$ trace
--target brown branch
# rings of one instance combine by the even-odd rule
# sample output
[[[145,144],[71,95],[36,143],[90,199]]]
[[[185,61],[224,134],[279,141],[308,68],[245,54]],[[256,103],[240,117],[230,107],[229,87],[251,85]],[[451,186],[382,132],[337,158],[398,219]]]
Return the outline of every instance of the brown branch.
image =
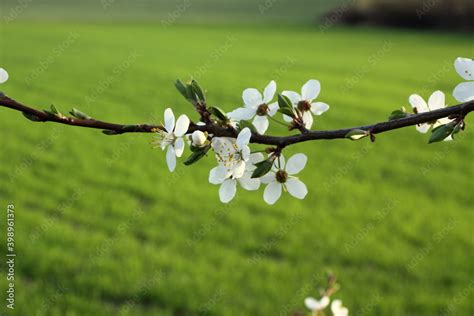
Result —
[[[474,100],[466,103],[460,104],[429,112],[410,115],[407,117],[395,120],[382,122],[371,125],[360,126],[335,130],[310,131],[300,134],[288,136],[276,136],[262,135],[255,133],[252,135],[251,142],[261,144],[277,146],[281,148],[285,147],[289,145],[312,140],[331,139],[339,139],[344,138],[351,131],[355,129],[359,129],[368,131],[372,134],[377,134],[392,130],[433,121],[450,116],[455,116],[464,117],[469,113],[474,111]],[[164,129],[161,125],[140,124],[130,125],[112,123],[91,119],[80,119],[69,117],[54,116],[22,104],[4,95],[0,97],[0,106],[6,107],[11,109],[25,113],[39,122],[54,122],[74,126],[106,130],[116,135],[133,132],[146,133],[151,133],[159,129]],[[189,132],[197,130],[205,131],[218,137],[236,137],[236,131],[232,128],[226,128],[211,124],[200,126],[190,123]]]

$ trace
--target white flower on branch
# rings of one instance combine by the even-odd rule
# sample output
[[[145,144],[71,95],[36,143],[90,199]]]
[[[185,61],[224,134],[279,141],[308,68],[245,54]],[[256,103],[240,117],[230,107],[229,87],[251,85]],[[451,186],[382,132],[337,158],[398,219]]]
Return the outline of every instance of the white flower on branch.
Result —
[[[463,82],[458,85],[453,91],[453,95],[458,101],[462,102],[466,102],[474,100],[474,61],[471,59],[458,57],[455,62],[455,66],[457,73],[464,79],[469,81],[467,82]]]
[[[420,95],[414,94],[409,97],[409,101],[412,106],[415,113],[422,113],[437,110],[446,107],[445,100],[445,94],[440,91],[435,91],[430,97],[427,103]],[[443,118],[432,122],[423,123],[417,125],[416,128],[420,133],[426,133],[431,127],[435,128],[442,125],[452,122],[453,121],[447,118]],[[448,136],[445,140],[446,141],[452,140],[452,136]]]
[[[304,302],[307,308],[312,311],[313,314],[317,315],[318,312],[325,309],[329,304],[331,299],[327,296],[323,296],[320,300],[317,300],[311,297],[306,298]]]
[[[264,201],[268,204],[273,205],[281,196],[282,189],[289,192],[294,198],[302,199],[306,196],[308,192],[305,184],[296,177],[294,175],[298,174],[305,167],[307,160],[307,156],[300,153],[291,156],[285,166],[285,160],[283,155],[280,155],[275,161],[271,171],[261,178],[261,182],[267,185],[264,191]]]
[[[201,147],[205,145],[207,140],[207,136],[204,132],[197,130],[198,131],[194,131],[191,136],[191,143],[192,145],[197,147]]]
[[[9,77],[8,73],[5,69],[1,68],[0,69],[0,84],[1,84],[5,83],[8,79]]]
[[[349,312],[347,308],[342,305],[342,301],[340,300],[334,300],[331,305],[331,310],[333,314],[333,316],[348,316]]]
[[[282,94],[290,99],[293,105],[301,114],[304,124],[307,129],[311,128],[313,123],[313,119],[312,114],[319,116],[325,112],[329,109],[329,105],[325,103],[321,102],[313,102],[319,95],[321,90],[321,86],[318,80],[311,79],[303,85],[301,91],[301,95],[296,92],[292,91],[284,91]],[[290,122],[294,119],[284,114],[284,121]]]
[[[175,124],[175,117],[172,110],[169,108],[167,108],[164,113],[164,126],[165,130],[159,129],[157,132],[157,136],[153,144],[155,147],[159,147],[163,150],[168,149],[166,154],[166,158],[168,167],[171,172],[175,170],[176,164],[176,157],[181,157],[183,153],[184,149],[184,141],[182,137],[185,135],[189,127],[190,122],[189,118],[185,115],[180,115]]]
[[[253,118],[252,124],[254,125],[258,133],[264,134],[268,127],[269,123],[267,116],[274,116],[278,109],[278,102],[270,103],[274,97],[276,90],[276,83],[272,80],[264,90],[263,95],[255,88],[249,88],[243,91],[242,97],[244,102],[244,107],[238,108],[232,112],[228,113],[228,117],[237,121],[244,120],[249,120]]]

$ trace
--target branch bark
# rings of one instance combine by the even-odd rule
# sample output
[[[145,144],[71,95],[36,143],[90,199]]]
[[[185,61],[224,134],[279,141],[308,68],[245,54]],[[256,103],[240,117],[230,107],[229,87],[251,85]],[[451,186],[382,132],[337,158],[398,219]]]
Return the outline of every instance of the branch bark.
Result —
[[[311,140],[334,139],[338,139],[345,138],[346,134],[355,129],[359,129],[368,131],[372,134],[377,134],[401,128],[434,121],[443,118],[456,115],[463,117],[474,110],[474,101],[464,103],[429,112],[410,115],[407,117],[395,120],[380,122],[375,124],[332,130],[308,131],[302,134],[287,136],[279,136],[261,135],[253,132],[251,143],[270,145],[282,148],[294,144]],[[4,95],[0,97],[0,106],[6,107],[11,109],[25,113],[36,118],[35,121],[42,122],[54,122],[74,126],[106,130],[112,132],[116,135],[127,133],[150,133],[154,132],[158,129],[163,129],[162,125],[140,124],[129,125],[113,123],[92,119],[79,119],[71,117],[62,117],[54,116],[26,105],[20,103]],[[215,125],[206,125],[202,126],[191,123],[189,130],[190,133],[197,130],[204,131],[219,137],[237,137],[237,131],[230,127],[228,128]]]

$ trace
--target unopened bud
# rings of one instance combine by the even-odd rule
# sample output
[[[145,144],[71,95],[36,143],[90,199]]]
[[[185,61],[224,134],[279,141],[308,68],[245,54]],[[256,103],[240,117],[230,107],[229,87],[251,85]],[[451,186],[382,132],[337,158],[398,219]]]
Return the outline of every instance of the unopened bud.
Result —
[[[201,131],[197,130],[192,133],[192,144],[195,146],[199,147],[204,145],[207,139],[207,136]]]

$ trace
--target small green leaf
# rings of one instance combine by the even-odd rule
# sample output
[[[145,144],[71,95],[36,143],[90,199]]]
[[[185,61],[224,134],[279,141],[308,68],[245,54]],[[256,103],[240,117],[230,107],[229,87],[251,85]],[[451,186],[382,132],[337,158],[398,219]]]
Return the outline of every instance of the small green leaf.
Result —
[[[294,113],[293,110],[286,108],[280,108],[279,107],[278,112],[286,115],[292,117],[294,117]]]
[[[74,108],[69,112],[73,117],[80,119],[86,120],[90,120],[91,118],[90,116],[85,113],[78,110]]]
[[[465,122],[460,121],[462,122],[460,122],[457,124],[455,126],[452,133],[453,135],[458,133],[462,130],[464,123]]]
[[[183,95],[184,98],[189,99],[187,90],[186,86],[181,80],[177,79],[175,83],[175,86],[179,92]]]
[[[432,134],[429,140],[429,143],[439,142],[444,140],[446,138],[452,134],[455,128],[455,124],[453,122],[440,126],[432,131]]]
[[[208,110],[209,112],[220,120],[223,121],[227,121],[228,119],[228,118],[224,111],[218,107],[214,107],[209,107]]]
[[[239,122],[239,129],[241,130],[245,128],[249,128],[252,132],[257,133],[257,131],[255,127],[250,121],[246,120],[243,120]]]
[[[359,129],[356,129],[352,130],[345,135],[345,138],[348,138],[352,140],[358,140],[366,137],[369,136],[369,132],[365,130]]]
[[[191,86],[194,93],[202,103],[204,103],[206,102],[205,95],[202,89],[197,82],[198,81],[192,80],[191,82]]]
[[[255,164],[256,168],[253,172],[251,178],[259,178],[263,176],[268,173],[271,169],[273,165],[273,160],[271,161],[267,159],[268,160],[265,160]]]
[[[199,102],[198,101],[197,95],[195,93],[191,85],[192,84],[186,84],[186,89],[188,98],[188,102],[189,101],[194,104],[195,103]]]
[[[184,162],[185,165],[189,165],[193,164],[198,161],[206,155],[210,148],[210,146],[207,146],[198,151],[194,151]]]
[[[51,104],[50,108],[52,113],[53,113],[59,116],[61,114],[57,109],[55,106],[56,105]]]
[[[37,122],[41,121],[41,119],[37,116],[29,113],[23,112],[21,113],[25,116],[24,117],[32,121]]]
[[[409,114],[401,110],[396,110],[392,112],[389,117],[389,121],[395,120],[407,117],[408,115]]]
[[[0,91],[0,98],[2,98],[6,96],[3,92]]]
[[[291,101],[288,97],[281,94],[279,94],[278,97],[278,104],[280,108],[281,109],[286,108],[292,110],[293,110],[293,106]]]

